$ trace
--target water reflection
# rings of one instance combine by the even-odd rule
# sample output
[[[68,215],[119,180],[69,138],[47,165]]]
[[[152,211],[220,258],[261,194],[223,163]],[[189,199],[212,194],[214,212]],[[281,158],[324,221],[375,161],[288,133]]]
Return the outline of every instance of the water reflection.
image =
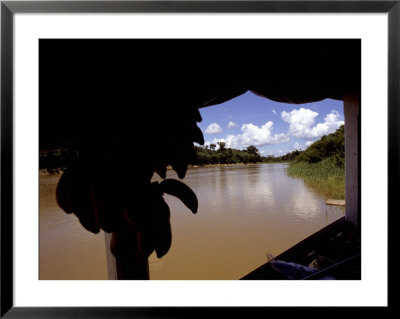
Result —
[[[254,164],[250,165],[218,166],[189,169],[183,181],[196,192],[199,202],[198,214],[194,215],[175,197],[164,195],[170,207],[173,236],[171,250],[160,260],[154,255],[150,256],[150,277],[155,280],[168,279],[185,279],[189,280],[204,279],[239,279],[265,262],[267,252],[277,255],[311,234],[344,215],[344,208],[325,205],[325,198],[306,186],[302,180],[288,177],[285,171],[286,164]],[[40,213],[40,278],[77,279],[107,279],[104,246],[103,234],[95,235],[84,230],[73,216],[66,215],[55,205],[54,194],[57,177],[40,177],[41,184]],[[171,169],[167,174],[168,178],[178,178]],[[160,180],[156,174],[152,180]]]
[[[150,259],[151,264],[156,266],[151,271],[151,279],[238,279],[266,261],[266,251],[277,255],[331,222],[343,216],[344,212],[341,208],[326,206],[324,198],[305,186],[302,180],[288,177],[285,171],[286,164],[257,164],[248,165],[196,168],[189,170],[184,182],[196,192],[199,200],[199,213],[192,216],[180,202],[172,198],[166,198],[171,209],[174,234],[172,247],[165,259],[159,260],[153,255]],[[168,171],[168,177],[177,178],[173,171]],[[157,176],[153,180],[159,180]]]
[[[57,280],[61,279],[76,280],[98,280],[107,279],[107,271],[105,255],[104,236],[102,232],[96,235],[85,230],[79,223],[74,214],[68,215],[57,206],[55,198],[55,191],[60,175],[41,175],[39,179],[39,192],[40,190],[39,202],[39,279],[44,280]]]

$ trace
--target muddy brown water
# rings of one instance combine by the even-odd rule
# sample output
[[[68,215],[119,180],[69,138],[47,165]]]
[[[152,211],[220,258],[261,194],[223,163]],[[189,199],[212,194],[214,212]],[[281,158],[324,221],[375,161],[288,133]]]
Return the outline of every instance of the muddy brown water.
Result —
[[[344,216],[344,207],[325,205],[326,198],[304,184],[303,180],[289,177],[285,171],[286,163],[203,167],[191,168],[183,181],[195,191],[199,201],[199,212],[194,215],[176,198],[169,195],[164,195],[171,211],[171,221],[173,236],[171,250],[160,260],[153,253],[149,258],[150,278],[156,280],[238,280],[267,261],[266,253],[277,255],[332,222]],[[40,175],[40,220],[39,279],[76,280],[107,280],[107,271],[104,234],[102,232],[96,235],[85,230],[74,215],[66,215],[55,203],[55,189],[60,175]],[[174,172],[169,170],[167,174],[168,178],[178,178]],[[160,180],[156,174],[152,180]]]

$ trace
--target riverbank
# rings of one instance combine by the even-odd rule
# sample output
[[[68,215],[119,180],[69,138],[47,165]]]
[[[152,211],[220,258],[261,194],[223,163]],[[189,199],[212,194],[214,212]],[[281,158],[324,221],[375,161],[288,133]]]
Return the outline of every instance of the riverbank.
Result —
[[[332,160],[328,158],[320,162],[310,164],[302,161],[296,162],[292,162],[288,165],[287,170],[288,175],[290,176],[304,179],[305,183],[322,194],[328,199],[343,200],[345,199],[345,173],[344,169],[337,166]]]
[[[263,164],[262,162],[252,163],[244,163],[240,162],[242,163],[232,163],[226,164],[228,163],[219,164],[221,163],[213,164],[193,165],[188,165],[188,169],[191,168],[196,168],[213,167],[220,167],[237,166],[241,166],[255,164]],[[168,164],[167,169],[171,169],[173,168],[169,165]]]
[[[41,168],[40,170],[39,168],[39,174],[40,176],[53,175],[58,175],[62,174],[63,171],[61,169],[59,170],[49,170],[45,168]]]
[[[220,164],[214,164],[194,165],[188,165],[188,169],[195,168],[214,167],[218,167],[237,166],[242,166],[254,164],[268,164],[270,163],[260,162],[258,163],[240,163]],[[62,174],[64,170],[60,169],[54,169],[48,170],[44,168],[43,168],[39,170],[39,175],[53,175]],[[167,167],[168,170],[173,170],[173,169],[169,164]],[[278,163],[284,163],[282,162],[275,162]]]

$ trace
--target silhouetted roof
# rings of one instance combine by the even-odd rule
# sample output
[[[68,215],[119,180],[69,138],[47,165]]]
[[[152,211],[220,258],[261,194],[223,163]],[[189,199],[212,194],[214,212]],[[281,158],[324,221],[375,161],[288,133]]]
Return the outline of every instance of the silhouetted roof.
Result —
[[[280,39],[269,40],[259,39],[189,39],[79,40],[58,40],[46,39],[40,41],[39,87],[40,143],[41,148],[62,146],[69,141],[79,140],[82,135],[121,125],[145,126],[155,130],[161,121],[172,120],[171,125],[185,120],[185,109],[215,105],[235,97],[249,90],[254,93],[276,101],[290,103],[305,103],[329,98],[341,100],[348,93],[360,93],[361,79],[361,40],[346,39],[342,40]]]

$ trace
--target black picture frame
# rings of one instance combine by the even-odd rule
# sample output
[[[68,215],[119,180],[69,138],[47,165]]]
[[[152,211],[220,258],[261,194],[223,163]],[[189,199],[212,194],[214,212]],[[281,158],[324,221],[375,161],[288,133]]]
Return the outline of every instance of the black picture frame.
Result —
[[[1,202],[1,317],[10,318],[136,318],[194,318],[212,315],[217,317],[235,315],[247,318],[262,316],[269,316],[294,311],[296,315],[302,315],[310,309],[306,307],[291,307],[284,309],[277,307],[240,307],[236,308],[218,307],[61,307],[15,307],[13,299],[13,149],[13,17],[15,13],[81,13],[168,12],[179,13],[202,12],[206,13],[219,12],[239,12],[254,13],[258,12],[285,13],[388,13],[388,19],[388,145],[388,210],[389,225],[393,225],[393,214],[399,211],[397,192],[399,188],[399,160],[400,128],[398,124],[400,99],[400,33],[400,1],[281,1],[274,1],[1,1]],[[391,311],[392,301],[389,295],[388,307],[357,309],[358,314],[364,311],[373,314],[377,311]],[[329,315],[336,315],[343,308],[335,307],[329,309]],[[388,232],[389,251],[393,245],[393,232]],[[388,282],[388,287],[393,286],[394,278]],[[321,312],[326,312],[327,308],[319,308]],[[345,308],[346,313],[352,308]],[[317,309],[312,309],[314,316]]]

